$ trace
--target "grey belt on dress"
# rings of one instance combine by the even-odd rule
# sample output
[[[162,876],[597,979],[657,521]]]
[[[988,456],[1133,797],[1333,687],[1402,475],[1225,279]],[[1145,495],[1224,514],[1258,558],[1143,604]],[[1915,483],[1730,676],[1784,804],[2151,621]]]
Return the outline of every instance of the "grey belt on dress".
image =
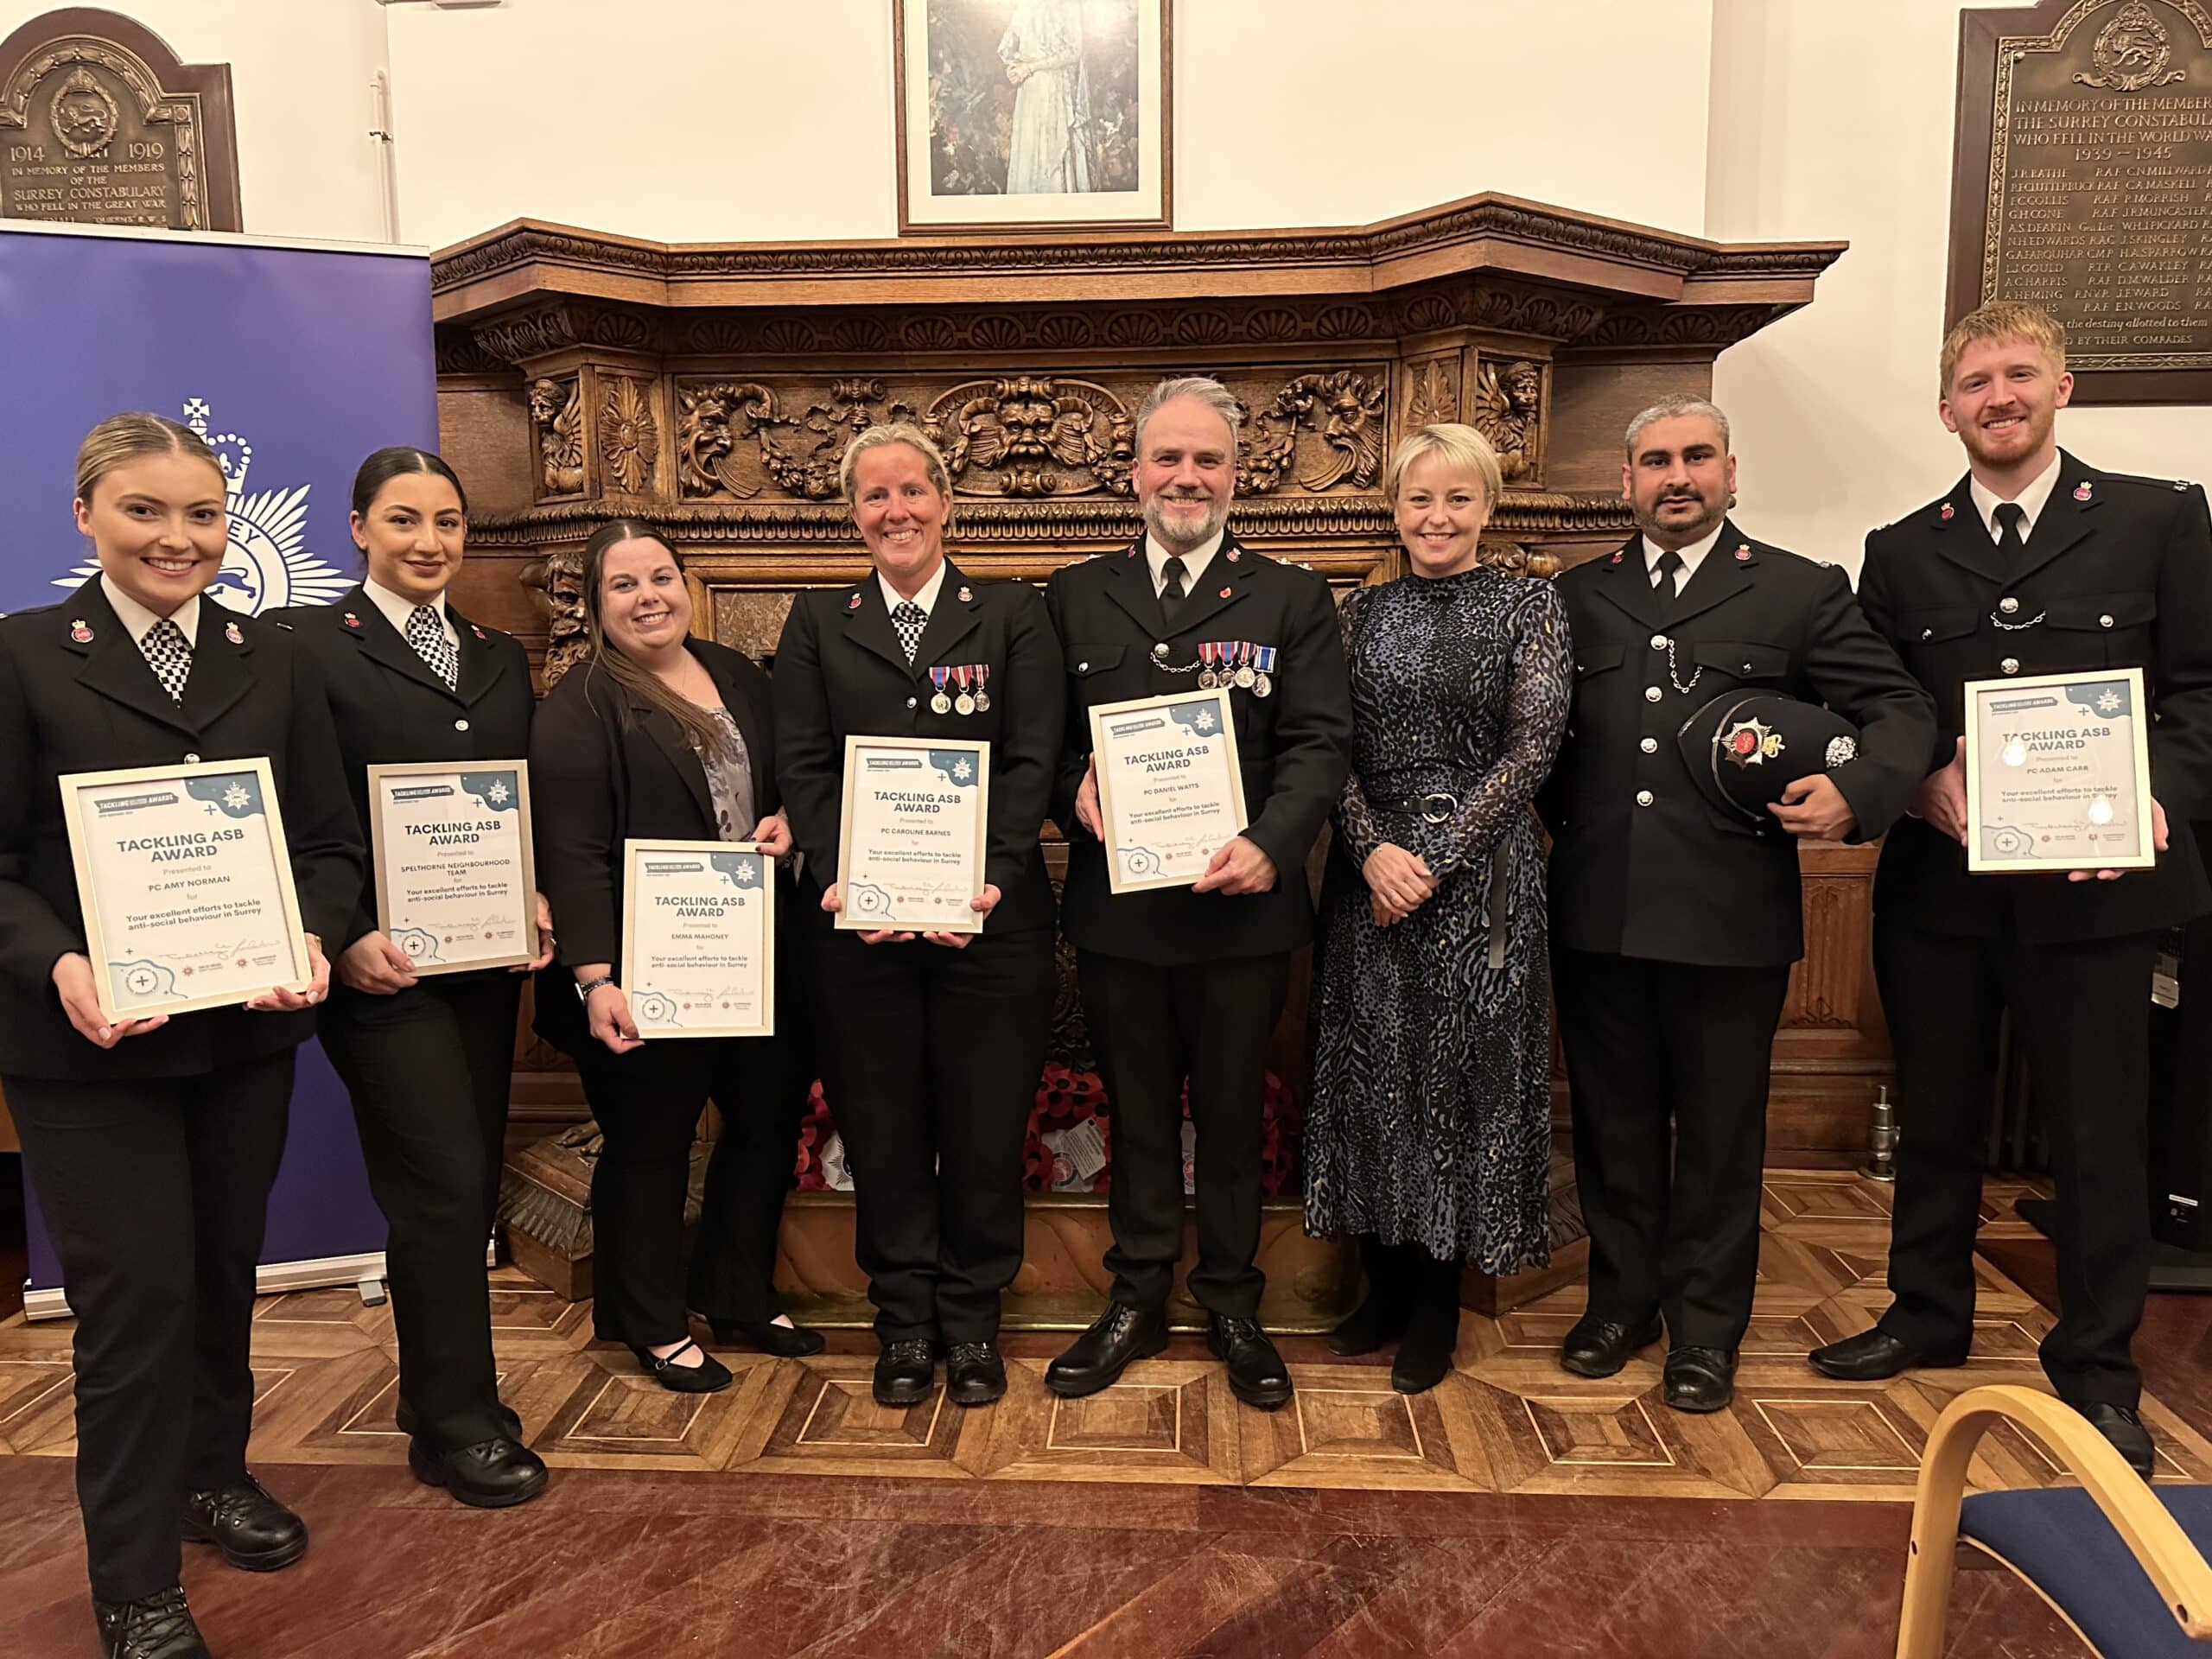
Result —
[[[1494,972],[1503,969],[1508,940],[1503,915],[1509,880],[1503,843],[1492,849],[1491,878],[1484,903],[1489,938],[1487,964]],[[1430,791],[1419,797],[1391,800],[1373,800],[1369,803],[1370,810],[1417,817],[1431,826],[1443,823],[1461,809],[1459,796],[1448,791]]]

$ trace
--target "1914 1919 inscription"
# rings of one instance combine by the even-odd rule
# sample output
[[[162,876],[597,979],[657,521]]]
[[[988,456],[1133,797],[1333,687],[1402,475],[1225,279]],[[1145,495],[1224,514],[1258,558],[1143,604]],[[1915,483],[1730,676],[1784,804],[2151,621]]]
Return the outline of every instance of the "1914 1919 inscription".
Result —
[[[228,66],[183,66],[161,39],[127,17],[89,8],[72,8],[35,18],[0,42],[0,217],[193,230],[241,230]]]
[[[1948,315],[1999,298],[2037,302],[2066,324],[2077,403],[2198,402],[2212,397],[2212,10],[2198,0],[2049,0],[2031,9],[1963,13]]]

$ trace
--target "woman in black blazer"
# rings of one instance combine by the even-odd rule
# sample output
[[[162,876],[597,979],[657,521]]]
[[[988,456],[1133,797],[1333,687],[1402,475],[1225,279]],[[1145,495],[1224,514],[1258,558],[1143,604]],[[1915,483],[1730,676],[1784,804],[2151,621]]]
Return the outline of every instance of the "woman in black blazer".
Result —
[[[251,1308],[268,1198],[283,1149],[295,1058],[329,982],[321,940],[341,934],[358,901],[364,860],[311,654],[290,633],[201,597],[221,568],[227,543],[225,475],[205,442],[189,429],[153,415],[129,413],[96,426],[79,453],[75,512],[102,570],[63,603],[0,619],[0,974],[8,981],[0,1030],[0,1077],[78,1321],[74,1336],[79,1488],[102,1653],[111,1656],[205,1655],[179,1583],[180,1541],[213,1543],[232,1564],[263,1570],[287,1566],[306,1551],[306,1528],[246,1472],[254,1387],[249,1360]],[[304,992],[270,990],[242,1006],[108,1022],[98,1003],[57,778],[64,773],[257,757],[269,760],[314,972]]]
[[[984,1404],[1005,1392],[1005,1371],[996,1347],[1001,1295],[1023,1255],[1022,1146],[1046,1049],[1054,990],[1053,901],[1037,844],[1058,754],[1065,696],[1062,658],[1040,596],[1029,584],[966,578],[944,555],[951,493],[944,459],[919,429],[903,423],[869,429],[846,449],[841,480],[874,570],[855,585],[798,594],[775,662],[779,779],[804,862],[800,893],[814,931],[826,1094],[855,1171],[857,1255],[878,1310],[874,1398],[888,1407],[918,1402],[934,1384],[934,1350],[945,1349],[948,1395],[958,1405]],[[991,745],[982,933],[835,932],[844,746],[848,735],[986,739]],[[941,690],[931,670],[949,671]]]
[[[414,963],[378,928],[373,874],[343,935],[319,1035],[352,1097],[372,1189],[390,1227],[386,1256],[400,1359],[398,1418],[415,1474],[474,1507],[500,1508],[527,1501],[544,1488],[547,1471],[498,1397],[484,1258],[495,1221],[522,969],[416,976]],[[464,558],[467,508],[459,480],[439,456],[404,446],[376,451],[359,470],[353,492],[352,533],[366,562],[366,579],[331,605],[288,608],[273,618],[308,641],[322,669],[346,781],[365,842],[371,836],[367,767],[380,764],[520,760],[526,754],[535,695],[521,644],[462,617],[446,594]],[[550,961],[550,920],[539,899],[537,963]]]
[[[595,1326],[601,1338],[625,1342],[664,1387],[689,1393],[722,1389],[732,1374],[689,1338],[682,1240],[690,1154],[704,1102],[713,1097],[724,1121],[709,1168],[689,1284],[689,1305],[704,1315],[715,1336],[788,1357],[818,1351],[823,1341],[779,1315],[772,1281],[777,1233],[811,1075],[804,1064],[803,998],[778,997],[779,1033],[766,1038],[639,1039],[615,972],[620,957],[625,842],[629,839],[753,840],[781,861],[792,844],[774,785],[774,739],[766,676],[739,652],[690,635],[693,607],[673,550],[651,526],[620,520],[598,531],[586,546],[582,590],[591,652],[548,693],[536,718],[531,752],[540,881],[561,924],[561,961],[538,979],[537,1030],[575,1059],[604,1141],[594,1175]]]

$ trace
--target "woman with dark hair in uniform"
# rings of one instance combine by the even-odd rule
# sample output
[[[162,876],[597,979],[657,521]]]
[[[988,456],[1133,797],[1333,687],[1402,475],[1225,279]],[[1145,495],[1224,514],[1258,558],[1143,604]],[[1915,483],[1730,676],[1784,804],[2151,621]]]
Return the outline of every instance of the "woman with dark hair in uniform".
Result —
[[[380,930],[373,873],[339,944],[332,994],[319,1021],[322,1045],[351,1094],[372,1190],[390,1226],[385,1257],[399,1351],[398,1426],[410,1434],[409,1463],[418,1478],[476,1507],[508,1507],[537,1495],[548,1472],[497,1395],[485,1256],[496,1212],[523,969],[481,969],[417,977],[415,963]],[[383,764],[515,760],[526,756],[535,696],[525,652],[513,638],[468,620],[448,594],[465,556],[467,502],[459,480],[442,458],[416,448],[378,449],[359,468],[353,492],[351,531],[367,563],[365,580],[332,605],[288,608],[275,618],[314,644],[360,836],[371,842],[367,767]],[[550,919],[540,896],[537,911],[537,967],[550,958]]]
[[[225,475],[203,440],[184,426],[149,414],[121,414],[95,427],[79,452],[74,512],[101,570],[61,604],[0,618],[0,972],[9,982],[0,1031],[0,1077],[75,1314],[77,1472],[97,1624],[105,1659],[191,1659],[207,1653],[180,1587],[180,1542],[213,1543],[233,1566],[271,1571],[301,1558],[306,1527],[246,1471],[254,1392],[249,1335],[267,1203],[283,1148],[296,1046],[311,1033],[330,972],[321,941],[342,936],[359,900],[364,860],[319,674],[295,634],[203,600],[227,547]],[[269,989],[240,1006],[111,1020],[99,1004],[58,779],[68,773],[257,758],[269,763],[312,968],[304,990]]]

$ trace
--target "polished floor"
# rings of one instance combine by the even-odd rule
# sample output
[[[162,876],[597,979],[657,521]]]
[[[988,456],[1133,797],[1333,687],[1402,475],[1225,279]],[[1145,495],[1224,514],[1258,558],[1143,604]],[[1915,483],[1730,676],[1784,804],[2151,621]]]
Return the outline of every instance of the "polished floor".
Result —
[[[1732,1412],[1687,1418],[1658,1404],[1656,1350],[1604,1384],[1565,1376],[1548,1356],[1580,1301],[1573,1289],[1495,1322],[1468,1315],[1453,1377],[1413,1401],[1389,1389],[1386,1360],[1342,1362],[1312,1338],[1287,1344],[1300,1395],[1274,1415],[1237,1406],[1192,1338],[1090,1402],[1057,1402],[1039,1379],[1059,1337],[1009,1338],[1010,1394],[995,1408],[882,1411],[868,1399],[867,1338],[837,1332],[827,1354],[801,1363],[727,1352],[739,1382],[715,1397],[669,1395],[589,1335],[588,1312],[502,1274],[494,1296],[504,1390],[557,1476],[546,1498],[512,1515],[469,1513],[410,1479],[391,1414],[395,1381],[390,1313],[336,1289],[267,1298],[257,1309],[256,1466],[314,1525],[315,1546],[298,1569],[259,1580],[194,1560],[186,1581],[220,1655],[239,1656],[709,1653],[1878,1655],[1892,1643],[1910,1484],[1929,1425],[1956,1390],[1987,1380],[2040,1383],[2032,1351],[2050,1315],[1997,1261],[2047,1278],[2046,1253],[1993,1185],[1986,1202],[1977,1355],[1968,1366],[1866,1387],[1827,1383],[1802,1364],[1807,1346],[1863,1326],[1880,1306],[1886,1191],[1847,1174],[1771,1172],[1758,1309]],[[91,1653],[69,1474],[68,1325],[0,1324],[0,1653]],[[2065,1628],[2003,1573],[1965,1573],[1954,1604],[1954,1652],[2053,1659],[2082,1651]],[[2145,1403],[2168,1478],[2212,1478],[2205,1402],[2192,1381],[2181,1412]],[[1974,1471],[1985,1484],[2039,1484],[2059,1477],[2031,1444],[2000,1433]],[[2151,1380],[2199,1374],[2186,1344]]]

